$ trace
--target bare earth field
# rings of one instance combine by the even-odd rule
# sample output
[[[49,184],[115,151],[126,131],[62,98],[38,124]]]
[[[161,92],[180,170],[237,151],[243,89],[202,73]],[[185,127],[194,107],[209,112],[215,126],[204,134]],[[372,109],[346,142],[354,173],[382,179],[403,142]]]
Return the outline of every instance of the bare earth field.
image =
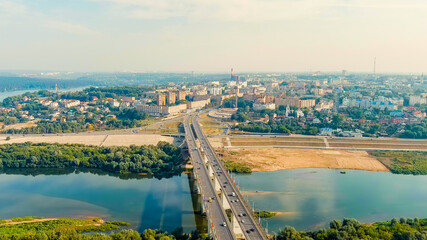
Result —
[[[256,148],[268,148],[272,147],[283,148],[299,148],[297,147],[306,148],[321,149],[342,150],[353,150],[351,149],[360,150],[414,150],[427,151],[427,140],[399,139],[390,139],[354,138],[333,138],[319,137],[281,136],[249,136],[245,137],[239,136],[231,136],[229,137],[224,137],[221,139],[211,138],[210,140],[215,147],[247,148],[251,147]]]
[[[309,149],[266,148],[255,148],[247,149],[241,148],[243,149],[221,150],[218,151],[223,154],[225,159],[247,164],[254,171],[273,171],[300,168],[324,168],[347,169],[365,170],[374,171],[389,171],[384,165],[365,151],[333,150]]]
[[[2,123],[1,122],[0,126],[2,129],[3,130],[16,129],[20,129],[24,128],[37,126],[36,122],[38,121],[28,121],[30,122],[22,123],[18,123],[9,125],[5,125]],[[4,125],[4,129],[3,127]]]
[[[80,144],[100,146],[120,146],[141,145],[150,145],[148,144],[156,145],[160,141],[165,141],[170,143],[174,143],[175,138],[160,135],[156,134],[149,134],[115,135],[109,135],[72,134],[68,135],[64,135],[28,136],[12,136],[10,140],[6,141],[6,136],[0,136],[0,144],[21,143],[27,142],[42,143],[42,142],[47,143],[74,144]]]

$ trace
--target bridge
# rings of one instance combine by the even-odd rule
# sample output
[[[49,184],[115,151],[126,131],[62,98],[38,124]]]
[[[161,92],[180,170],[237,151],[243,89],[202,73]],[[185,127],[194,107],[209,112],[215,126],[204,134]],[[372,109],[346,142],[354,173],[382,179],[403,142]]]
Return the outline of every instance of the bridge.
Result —
[[[208,230],[209,234],[213,239],[226,240],[230,239],[235,240],[239,239],[256,240],[267,240],[267,236],[244,199],[235,183],[225,167],[216,154],[200,127],[197,115],[189,115],[184,121],[185,136],[188,149],[194,169],[194,173],[198,188],[198,192],[202,197],[202,211],[206,214],[208,221]]]

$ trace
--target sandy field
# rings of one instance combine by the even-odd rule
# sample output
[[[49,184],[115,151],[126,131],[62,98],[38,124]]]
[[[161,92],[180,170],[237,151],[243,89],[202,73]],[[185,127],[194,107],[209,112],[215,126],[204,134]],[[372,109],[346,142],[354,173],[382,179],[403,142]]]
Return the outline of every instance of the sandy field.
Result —
[[[389,171],[384,165],[365,151],[332,150],[304,149],[270,148],[254,148],[252,149],[243,149],[219,150],[219,152],[224,154],[224,159],[228,159],[233,161],[240,162],[247,164],[254,172],[259,171],[273,171],[300,168],[325,168],[350,169],[376,171]]]
[[[0,135],[0,144],[15,143],[32,142],[39,143],[43,142],[50,143],[56,143],[65,144],[70,143],[90,145],[103,146],[129,146],[133,144],[136,145],[147,145],[151,144],[155,145],[160,141],[165,141],[170,143],[174,143],[174,138],[160,135],[156,134],[140,134],[118,135],[87,135],[72,134],[68,135],[58,135],[35,136],[11,136],[10,140],[6,142],[6,135]]]
[[[3,129],[1,130],[16,129],[20,129],[24,128],[37,126],[36,122],[38,121],[28,121],[30,122],[22,123],[18,123],[9,125],[5,125],[2,123],[1,122],[0,127]]]

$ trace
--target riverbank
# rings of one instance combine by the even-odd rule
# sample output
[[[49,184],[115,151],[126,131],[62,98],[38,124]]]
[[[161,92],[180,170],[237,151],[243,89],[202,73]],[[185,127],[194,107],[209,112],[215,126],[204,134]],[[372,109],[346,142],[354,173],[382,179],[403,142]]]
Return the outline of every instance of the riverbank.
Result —
[[[322,168],[347,169],[389,172],[388,168],[374,157],[365,151],[335,150],[305,149],[268,148],[258,148],[243,149],[223,150],[219,152],[223,155],[223,159],[245,164],[254,172],[265,172],[301,168]]]
[[[14,236],[14,239],[34,239],[30,236],[39,236],[42,234],[48,235],[55,234],[67,234],[71,237],[76,236],[77,233],[90,232],[99,232],[117,230],[124,226],[130,226],[130,224],[125,222],[117,221],[105,222],[102,218],[88,217],[86,219],[64,218],[53,218],[31,217],[24,217],[22,218],[17,218],[4,220],[0,220],[0,235],[3,237]]]

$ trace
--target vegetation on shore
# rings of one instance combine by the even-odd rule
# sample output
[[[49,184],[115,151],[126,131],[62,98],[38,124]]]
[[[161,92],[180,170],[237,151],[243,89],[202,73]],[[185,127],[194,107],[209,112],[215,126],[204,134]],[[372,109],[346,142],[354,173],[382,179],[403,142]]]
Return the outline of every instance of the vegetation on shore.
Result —
[[[246,165],[247,164],[232,161],[230,160],[223,160],[225,167],[232,172],[239,173],[252,173],[252,172],[251,168]]]
[[[277,214],[276,212],[262,211],[255,211],[254,214],[256,217],[265,218],[270,218],[276,216]]]
[[[0,240],[57,240],[61,239],[74,240],[205,240],[206,238],[196,230],[189,234],[184,233],[182,228],[178,228],[170,234],[166,232],[149,229],[140,234],[136,231],[128,229],[126,230],[119,230],[124,226],[130,226],[129,223],[118,221],[105,222],[99,218],[95,218],[88,220],[64,218],[52,219],[44,219],[40,217],[25,217],[6,220],[0,220]],[[107,234],[102,232],[116,230]]]
[[[334,219],[330,224],[329,229],[309,232],[298,231],[292,227],[288,227],[278,232],[276,240],[336,240],[340,239],[344,240],[357,239],[368,239],[401,240],[406,239],[410,240],[427,239],[427,219],[411,219],[401,218],[400,220],[394,219],[388,222],[382,222],[371,224],[362,224],[354,219],[344,219],[343,222]]]
[[[178,147],[166,142],[159,142],[156,147],[152,145],[146,146],[112,147],[104,147],[90,146],[78,144],[62,144],[28,143],[5,144],[0,146],[0,168],[28,168],[32,169],[37,168],[84,168],[101,169],[108,172],[133,173],[161,174],[170,173],[174,173],[180,171],[180,165],[182,162],[181,151]]]
[[[21,218],[17,218],[6,220],[0,220],[0,239],[61,239],[58,237],[62,235],[69,236],[74,236],[79,233],[88,232],[101,232],[105,231],[118,230],[123,226],[130,226],[129,223],[119,221],[109,222],[105,222],[99,218],[95,218],[88,220],[66,218],[50,219],[44,219],[40,217],[25,217]]]
[[[391,172],[398,174],[427,175],[427,152],[415,151],[406,152],[400,151],[383,151],[381,152],[372,152],[370,153],[385,165],[385,166],[389,168]]]

